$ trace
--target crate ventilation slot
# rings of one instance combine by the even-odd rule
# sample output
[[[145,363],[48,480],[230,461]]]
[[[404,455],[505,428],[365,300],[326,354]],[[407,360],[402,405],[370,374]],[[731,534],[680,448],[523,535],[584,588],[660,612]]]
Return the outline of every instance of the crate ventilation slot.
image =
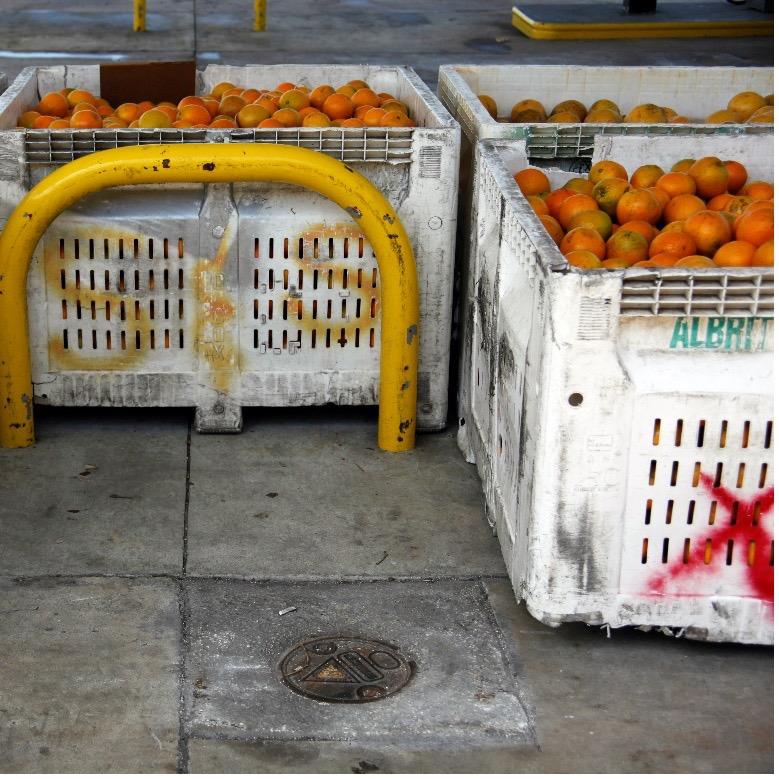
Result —
[[[420,176],[423,178],[440,178],[442,165],[442,151],[441,147],[433,146],[426,146],[421,149],[420,154]]]
[[[611,303],[611,298],[602,298],[585,297],[581,298],[577,335],[578,340],[604,340],[610,337],[612,328]]]

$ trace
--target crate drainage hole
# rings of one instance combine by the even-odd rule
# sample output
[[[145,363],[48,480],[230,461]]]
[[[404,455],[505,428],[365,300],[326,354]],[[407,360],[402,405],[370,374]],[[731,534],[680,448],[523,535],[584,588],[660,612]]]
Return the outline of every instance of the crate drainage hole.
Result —
[[[318,700],[333,703],[366,703],[386,698],[403,688],[410,680],[414,671],[414,662],[406,659],[395,646],[377,640],[339,636],[307,638],[292,647],[279,663],[283,682],[298,694]]]

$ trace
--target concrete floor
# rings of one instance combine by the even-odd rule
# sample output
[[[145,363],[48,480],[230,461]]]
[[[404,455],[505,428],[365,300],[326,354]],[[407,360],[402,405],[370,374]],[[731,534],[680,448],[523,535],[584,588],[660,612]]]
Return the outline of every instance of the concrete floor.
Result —
[[[773,653],[765,648],[697,644],[630,630],[606,632],[576,624],[553,630],[535,621],[514,600],[496,541],[482,515],[478,478],[457,452],[453,431],[420,437],[417,450],[402,456],[377,452],[373,410],[249,411],[242,435],[204,437],[191,432],[189,412],[38,409],[38,443],[33,449],[0,451],[0,589],[0,763],[3,771],[392,772],[769,772],[773,754]],[[360,634],[397,645],[418,663],[412,683],[392,698],[361,707],[325,705],[297,696],[280,682],[276,665],[286,649],[307,635]]]
[[[458,453],[452,431],[421,437],[414,453],[391,457],[375,450],[373,412],[341,409],[249,412],[240,437],[193,435],[189,411],[37,410],[39,443],[32,449],[0,453],[0,770],[24,772],[770,772],[773,768],[773,658],[769,649],[699,644],[630,630],[606,632],[576,624],[553,630],[535,621],[514,600],[496,541],[483,518],[478,479]],[[770,65],[771,39],[600,42],[545,42],[525,40],[511,26],[508,0],[427,0],[384,2],[377,0],[270,0],[269,30],[260,37],[248,31],[251,1],[149,0],[149,33],[130,34],[130,0],[91,2],[4,0],[0,42],[0,70],[12,76],[26,64],[193,57],[206,63],[356,62],[412,64],[433,85],[441,62]],[[358,707],[326,705],[298,697],[279,681],[275,666],[286,648],[305,635],[344,631],[391,641],[416,660],[419,667],[409,686],[389,700]]]

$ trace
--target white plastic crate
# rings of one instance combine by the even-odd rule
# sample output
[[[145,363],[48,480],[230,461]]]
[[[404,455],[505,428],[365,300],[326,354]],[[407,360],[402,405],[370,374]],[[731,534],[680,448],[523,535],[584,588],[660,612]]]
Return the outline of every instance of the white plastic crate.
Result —
[[[55,405],[150,406],[196,406],[199,430],[239,430],[242,406],[285,406],[377,403],[381,328],[380,281],[372,249],[343,210],[319,195],[283,184],[257,184],[130,187],[107,191],[85,199],[55,220],[40,243],[28,278],[35,401]],[[285,79],[314,86],[362,77],[378,90],[391,92],[409,105],[418,128],[299,128],[280,130],[89,130],[52,132],[14,129],[19,114],[36,103],[40,94],[72,85],[99,92],[99,66],[27,68],[0,99],[0,218],[3,222],[27,189],[59,165],[93,151],[138,143],[237,142],[286,143],[322,151],[354,166],[384,193],[401,217],[415,251],[420,293],[420,358],[418,388],[418,429],[442,429],[446,420],[460,128],[410,68],[377,66],[241,66],[208,66],[199,76],[202,93],[226,79],[240,86],[273,86]],[[219,270],[206,269],[205,260],[219,258]]]
[[[488,515],[495,525],[516,594],[536,617],[549,625],[578,621],[612,626],[643,625],[668,628],[693,638],[752,643],[773,643],[773,270],[764,268],[693,270],[674,269],[583,272],[568,266],[511,177],[527,163],[523,142],[482,142],[478,171],[479,189],[464,327],[463,374],[467,383],[461,392],[459,442],[467,459],[476,463],[484,486]],[[631,170],[646,161],[668,166],[679,158],[716,154],[744,161],[753,177],[773,179],[770,138],[665,139],[614,136],[596,144],[594,159],[613,158]],[[560,186],[571,174],[548,169],[553,186]]]
[[[765,125],[707,125],[702,122],[714,111],[725,108],[731,97],[740,92],[750,90],[764,95],[773,93],[773,67],[714,67],[658,66],[614,67],[566,65],[447,65],[440,68],[438,90],[442,102],[461,125],[468,143],[489,139],[526,139],[528,157],[550,159],[591,157],[595,135],[655,134],[672,135],[761,134],[772,129]],[[697,123],[685,125],[585,124],[521,124],[494,120],[478,100],[478,94],[488,94],[497,101],[499,117],[508,117],[513,105],[523,99],[538,99],[548,110],[563,100],[576,99],[588,106],[598,99],[612,99],[625,113],[637,105],[647,103],[670,107]]]

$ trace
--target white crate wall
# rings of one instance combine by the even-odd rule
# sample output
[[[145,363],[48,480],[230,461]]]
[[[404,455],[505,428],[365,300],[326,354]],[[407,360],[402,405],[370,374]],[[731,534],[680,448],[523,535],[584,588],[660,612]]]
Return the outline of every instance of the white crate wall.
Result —
[[[37,402],[61,405],[196,405],[198,429],[239,430],[242,407],[377,403],[381,332],[380,281],[372,248],[342,209],[319,195],[278,183],[252,184],[120,188],[88,197],[56,219],[37,248],[28,284],[34,384]],[[144,143],[231,142],[288,143],[318,150],[345,161],[373,182],[398,211],[416,254],[420,297],[420,360],[417,422],[419,430],[443,428],[446,421],[460,129],[411,69],[385,66],[244,66],[208,66],[198,76],[201,93],[226,79],[241,86],[273,86],[286,79],[312,86],[362,77],[378,90],[391,92],[410,105],[417,128],[294,128],[287,130],[154,130],[24,131],[14,128],[18,114],[36,103],[40,94],[69,85],[99,90],[98,66],[27,68],[0,100],[0,220],[4,220],[27,189],[60,164],[100,149]]]
[[[772,431],[773,271],[768,269],[580,271],[569,268],[514,182],[512,174],[528,164],[522,142],[484,142],[480,155],[472,276],[464,325],[463,374],[468,387],[461,393],[459,443],[468,460],[475,462],[482,478],[489,518],[495,526],[515,591],[535,616],[550,625],[572,620],[613,626],[644,625],[673,629],[689,637],[759,643],[772,643],[772,547],[773,442]],[[743,160],[754,177],[772,180],[770,138],[681,139],[659,143],[651,138],[628,137],[597,142],[595,159],[617,159],[630,170],[650,160],[666,167],[679,158],[712,153]],[[571,174],[550,170],[553,186],[560,186]],[[670,349],[676,327],[678,343],[698,344],[698,348]]]

